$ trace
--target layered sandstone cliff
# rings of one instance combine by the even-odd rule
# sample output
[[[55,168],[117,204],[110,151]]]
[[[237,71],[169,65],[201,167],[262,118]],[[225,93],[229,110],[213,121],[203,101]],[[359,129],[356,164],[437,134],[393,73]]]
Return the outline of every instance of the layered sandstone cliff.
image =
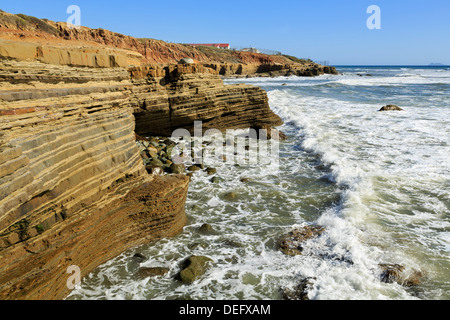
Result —
[[[188,179],[184,176],[152,176],[147,174],[135,141],[135,132],[144,135],[169,135],[177,128],[193,129],[194,121],[204,120],[204,129],[244,128],[260,124],[280,125],[282,120],[269,109],[266,92],[257,87],[246,85],[225,85],[216,72],[201,65],[143,66],[128,68],[85,68],[46,64],[36,60],[32,61],[1,60],[0,66],[0,299],[61,299],[68,293],[66,270],[71,265],[79,266],[84,276],[95,267],[127,249],[151,240],[174,235],[182,230],[186,219],[184,204],[188,188]]]
[[[185,176],[157,177],[147,174],[135,142],[133,109],[130,105],[129,98],[132,85],[128,71],[124,69],[92,69],[55,66],[34,62],[20,63],[9,61],[0,64],[0,233],[0,299],[61,299],[68,293],[66,272],[69,265],[77,265],[84,275],[100,264],[131,247],[161,237],[174,235],[182,230],[185,220],[184,203],[188,187],[188,180]]]
[[[208,47],[194,47],[189,45],[173,43],[152,39],[140,39],[103,29],[93,29],[85,27],[71,28],[64,22],[56,22],[23,15],[15,15],[0,11],[0,40],[9,41],[8,46],[22,46],[19,51],[15,50],[0,51],[0,56],[18,59],[26,59],[33,55],[37,56],[39,60],[45,62],[80,66],[107,67],[148,64],[174,64],[186,57],[194,59],[198,63],[217,71],[221,75],[232,76],[253,75],[276,76],[285,75],[314,76],[326,73],[337,74],[335,67],[325,67],[311,61],[307,61],[284,55],[272,55],[232,50],[225,50]],[[62,53],[62,57],[58,57],[54,50],[58,46],[74,48]],[[23,48],[23,41],[33,47],[28,50]],[[106,56],[102,53],[108,51]]]
[[[122,252],[137,245],[181,232],[186,220],[184,205],[188,190],[188,179],[184,176],[152,176],[147,173],[135,140],[135,133],[144,136],[170,136],[174,130],[182,128],[192,132],[196,121],[203,121],[203,130],[258,127],[274,127],[282,124],[281,119],[270,110],[266,93],[258,87],[242,84],[225,86],[219,75],[277,74],[310,72],[315,75],[328,71],[321,66],[288,63],[279,57],[233,52],[206,53],[191,47],[149,40],[139,40],[98,29],[69,30],[63,23],[22,18],[0,12],[0,299],[62,299],[69,293],[67,267],[77,265],[84,276],[102,263]],[[186,56],[194,57],[198,63],[187,65],[175,64],[177,60]]]

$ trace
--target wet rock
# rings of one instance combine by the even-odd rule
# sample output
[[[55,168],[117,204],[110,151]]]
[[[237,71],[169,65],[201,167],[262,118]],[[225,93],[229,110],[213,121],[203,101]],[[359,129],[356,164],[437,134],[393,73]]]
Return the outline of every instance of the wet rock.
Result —
[[[388,105],[383,107],[378,111],[403,111],[403,109],[395,105]]]
[[[217,169],[216,168],[208,167],[206,170],[207,174],[209,175],[213,175],[217,173]]]
[[[133,257],[133,259],[139,262],[143,262],[148,259],[143,255],[140,253],[136,253]]]
[[[184,164],[172,164],[170,167],[170,172],[173,174],[183,174],[185,172],[186,168],[185,168]]]
[[[139,278],[140,279],[144,279],[150,277],[160,276],[164,276],[165,274],[169,273],[170,270],[168,268],[158,267],[142,267],[135,273],[135,277]]]
[[[246,177],[242,178],[241,177],[240,182],[245,183],[249,182],[252,180],[249,178],[244,178]]]
[[[241,243],[233,240],[227,239],[222,241],[221,240],[221,244],[225,246],[237,248],[241,248],[245,246]]]
[[[317,237],[325,231],[324,227],[316,226],[306,226],[301,229],[296,229],[289,232],[288,234],[284,235],[279,239],[277,244],[280,251],[289,256],[300,255],[302,254],[303,248],[302,246],[305,241],[312,238]]]
[[[210,180],[212,183],[219,183],[221,180],[221,178],[216,176],[214,177]]]
[[[410,287],[419,285],[423,276],[422,272],[417,270],[413,270],[410,274],[405,274],[405,267],[401,265],[397,264],[378,264],[382,271],[380,277],[380,281],[386,283],[394,283],[394,282],[407,287]]]
[[[310,290],[313,285],[315,279],[317,278],[306,278],[301,280],[299,284],[292,288],[281,288],[282,298],[285,300],[309,300],[308,294],[308,290]]]
[[[380,277],[381,282],[388,283],[390,283],[399,282],[401,274],[404,270],[404,266],[396,264],[379,264],[379,266],[382,270]]]
[[[198,248],[204,249],[208,247],[208,244],[201,242],[194,242],[190,244],[187,247],[191,250],[200,249]]]
[[[214,231],[213,227],[209,224],[206,223],[204,224],[200,227],[199,227],[198,231],[202,233],[210,233]]]
[[[196,165],[191,165],[193,166],[188,167],[188,171],[193,172],[200,171],[201,169],[200,167]]]
[[[158,167],[163,167],[164,165],[164,163],[160,160],[156,158],[157,159],[153,159],[149,164],[149,166]]]
[[[213,260],[207,257],[203,256],[191,256],[182,262],[181,270],[177,276],[177,279],[183,282],[188,283],[192,283],[201,277],[207,270],[210,264]]]
[[[229,192],[225,194],[224,197],[227,200],[235,200],[238,196],[236,192]]]

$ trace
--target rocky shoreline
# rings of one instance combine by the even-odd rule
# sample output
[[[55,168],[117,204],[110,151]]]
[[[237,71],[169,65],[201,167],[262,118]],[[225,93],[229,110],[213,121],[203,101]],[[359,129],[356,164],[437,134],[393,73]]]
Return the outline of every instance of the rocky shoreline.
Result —
[[[100,29],[83,28],[79,31],[69,30],[66,24],[0,12],[0,216],[0,299],[63,299],[71,291],[67,285],[68,269],[77,265],[83,277],[99,265],[135,246],[179,234],[187,222],[185,205],[189,184],[189,175],[201,170],[211,175],[211,182],[217,181],[215,168],[192,164],[186,167],[172,162],[170,152],[174,144],[167,139],[176,129],[194,133],[196,121],[203,121],[202,133],[210,129],[222,131],[229,129],[266,128],[270,138],[283,121],[270,109],[266,92],[258,87],[250,85],[225,85],[220,76],[273,76],[286,74],[312,76],[336,70],[310,62],[298,63],[286,57],[228,52],[227,58],[219,59],[216,52],[202,52],[194,48],[150,40],[140,40]],[[184,57],[194,58],[196,63],[185,65],[177,62]],[[147,272],[163,273],[162,269]]]

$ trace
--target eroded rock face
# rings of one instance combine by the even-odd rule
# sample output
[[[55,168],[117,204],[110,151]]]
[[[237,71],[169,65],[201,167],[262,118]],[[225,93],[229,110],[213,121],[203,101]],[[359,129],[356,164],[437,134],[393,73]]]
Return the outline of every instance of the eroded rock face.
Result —
[[[186,220],[184,208],[189,179],[183,176],[148,176],[135,140],[133,108],[130,99],[130,91],[133,86],[127,69],[92,69],[57,66],[33,62],[2,61],[1,65],[0,82],[0,299],[62,299],[69,291],[67,284],[67,266],[77,265],[84,276],[95,267],[129,248],[149,241],[181,232]]]
[[[167,67],[162,70],[152,69],[132,68],[131,73],[137,75],[141,79],[135,79],[134,83],[139,85],[135,90],[137,107],[135,111],[136,123],[136,131],[139,135],[164,136],[171,136],[176,129],[186,129],[190,134],[194,134],[194,122],[202,119],[202,133],[210,129],[215,129],[223,131],[227,129],[244,129],[260,123],[275,127],[283,123],[280,117],[272,112],[269,106],[267,93],[258,87],[244,84],[230,85],[225,85],[218,75],[210,72],[208,68],[198,65],[175,65]]]

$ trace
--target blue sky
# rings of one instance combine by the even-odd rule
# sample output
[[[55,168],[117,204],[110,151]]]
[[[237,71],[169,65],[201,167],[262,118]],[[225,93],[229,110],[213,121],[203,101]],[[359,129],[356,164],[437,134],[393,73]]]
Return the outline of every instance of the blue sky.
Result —
[[[66,21],[70,15],[66,13],[68,5],[78,5],[81,10],[81,25],[93,28],[102,28],[131,36],[153,38],[171,42],[190,43],[229,43],[233,46],[250,46],[275,50],[302,58],[310,58],[317,61],[327,60],[333,65],[352,64],[381,65],[422,65],[437,62],[450,65],[450,0],[270,0],[226,0],[220,1],[208,0],[172,1],[157,0],[138,1],[70,0],[0,0],[0,9],[13,13],[22,13],[56,21]],[[381,10],[381,30],[368,30],[366,22],[370,16],[366,9],[371,5],[377,5]]]

